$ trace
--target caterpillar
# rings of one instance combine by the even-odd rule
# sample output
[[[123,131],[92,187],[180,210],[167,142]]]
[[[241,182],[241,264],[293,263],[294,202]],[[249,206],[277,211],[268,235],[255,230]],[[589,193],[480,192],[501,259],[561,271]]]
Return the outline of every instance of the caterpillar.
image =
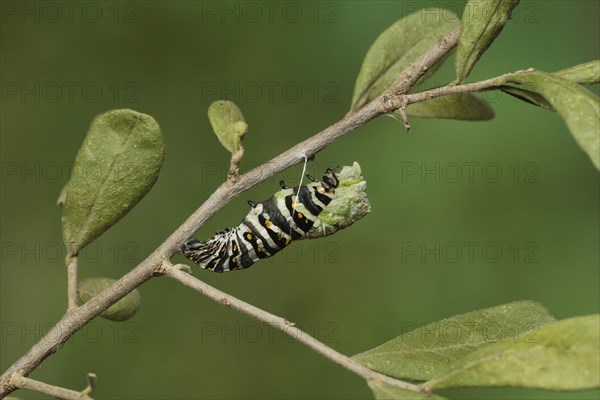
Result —
[[[294,240],[326,236],[353,223],[371,210],[365,193],[366,185],[357,162],[351,167],[344,167],[338,170],[338,174],[330,168],[325,171],[321,181],[307,175],[311,182],[306,185],[290,188],[285,185],[284,180],[280,182],[281,189],[270,198],[261,202],[248,201],[251,210],[238,226],[219,231],[210,240],[202,241],[193,238],[185,242],[180,249],[182,254],[201,267],[214,272],[225,272],[248,268],[261,259],[272,256],[287,246]]]

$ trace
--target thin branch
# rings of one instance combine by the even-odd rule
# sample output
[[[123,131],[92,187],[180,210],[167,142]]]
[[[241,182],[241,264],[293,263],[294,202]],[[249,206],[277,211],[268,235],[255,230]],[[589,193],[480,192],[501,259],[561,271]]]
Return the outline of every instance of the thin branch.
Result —
[[[77,300],[78,296],[77,289],[78,283],[77,279],[78,265],[78,259],[77,254],[71,257],[71,258],[67,266],[67,287],[68,301],[68,305],[67,312],[77,308]]]
[[[165,275],[195,290],[201,294],[221,304],[246,314],[279,330],[312,349],[341,366],[362,377],[366,380],[375,380],[396,387],[415,392],[423,391],[419,386],[383,375],[367,368],[350,358],[338,352],[319,341],[295,326],[295,324],[280,317],[265,311],[219,290],[181,270],[189,267],[184,264],[173,265],[169,262],[164,262],[163,267]]]
[[[83,399],[94,400],[85,393],[63,388],[38,381],[25,377],[17,373],[13,373],[8,380],[8,384],[16,388],[30,390],[49,395],[60,399],[71,400],[79,400]]]
[[[447,95],[460,93],[481,91],[496,87],[499,85],[499,80],[501,80],[502,76],[497,77],[474,83],[454,86],[445,86],[418,93],[410,94],[404,96],[407,105],[409,104],[416,103]]]
[[[58,350],[75,333],[100,313],[146,281],[153,277],[164,261],[169,260],[183,242],[190,237],[205,224],[207,220],[238,195],[274,175],[314,155],[338,139],[376,117],[391,112],[400,106],[402,99],[397,93],[405,93],[424,72],[444,57],[456,46],[458,39],[458,31],[454,31],[439,41],[426,53],[399,75],[397,81],[389,91],[319,133],[300,143],[260,166],[242,175],[232,184],[224,183],[172,234],[162,244],[137,266],[106,289],[79,307],[69,310],[45,336],[0,376],[0,399],[13,391],[15,387],[8,382],[11,375],[17,372],[25,376],[39,366],[43,360]]]
[[[244,155],[244,148],[240,145],[239,149],[232,154],[230,163],[230,167],[228,173],[227,181],[231,184],[235,183],[239,177],[239,165]]]

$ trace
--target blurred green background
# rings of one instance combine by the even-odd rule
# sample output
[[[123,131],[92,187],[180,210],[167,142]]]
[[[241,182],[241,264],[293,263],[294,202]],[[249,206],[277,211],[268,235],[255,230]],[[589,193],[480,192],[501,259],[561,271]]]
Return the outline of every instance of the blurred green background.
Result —
[[[224,179],[229,157],[212,132],[205,113],[211,101],[226,98],[239,104],[250,126],[242,170],[249,170],[340,119],[348,111],[354,83],[366,51],[381,31],[405,14],[427,6],[441,6],[461,13],[465,2],[328,1],[324,2],[203,2],[181,1],[115,2],[2,2],[1,40],[1,150],[2,164],[1,371],[11,365],[63,314],[66,304],[66,283],[59,208],[54,205],[90,123],[96,115],[112,108],[131,108],[154,116],[162,127],[168,149],[158,182],[141,204],[81,254],[80,277],[119,277],[139,263],[197,208]],[[329,146],[308,167],[316,177],[328,166],[361,162],[374,211],[349,229],[322,240],[298,242],[285,251],[242,272],[214,274],[198,269],[194,275],[225,291],[287,319],[348,356],[384,343],[412,326],[485,307],[522,299],[539,300],[559,319],[599,312],[599,175],[556,114],[489,92],[497,118],[486,122],[411,119],[413,134],[405,134],[400,122],[381,117]],[[371,398],[366,382],[319,355],[241,314],[216,304],[164,277],[141,286],[142,309],[134,319],[119,324],[96,318],[32,374],[32,378],[74,389],[85,387],[85,373],[94,372],[100,377],[96,398]],[[475,67],[470,82],[529,67],[553,71],[599,58],[599,3],[595,1],[523,1],[502,34]],[[264,200],[277,190],[279,178],[297,185],[301,166],[295,167],[241,195],[210,220],[197,236],[205,239],[218,229],[237,224],[247,210],[246,199]],[[567,393],[492,389],[450,391],[455,398],[571,399],[598,398],[598,391]],[[452,59],[432,79],[442,84],[453,79]],[[20,398],[41,398],[33,392],[19,392]],[[476,242],[473,256],[468,255],[466,242]]]

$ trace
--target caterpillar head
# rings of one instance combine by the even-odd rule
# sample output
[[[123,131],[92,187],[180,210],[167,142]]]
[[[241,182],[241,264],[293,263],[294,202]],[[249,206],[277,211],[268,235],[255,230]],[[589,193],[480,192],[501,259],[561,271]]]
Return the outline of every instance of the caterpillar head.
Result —
[[[333,188],[337,188],[339,184],[339,181],[333,170],[329,167],[325,172],[323,176],[323,181],[328,187]],[[326,191],[329,188],[325,187]]]

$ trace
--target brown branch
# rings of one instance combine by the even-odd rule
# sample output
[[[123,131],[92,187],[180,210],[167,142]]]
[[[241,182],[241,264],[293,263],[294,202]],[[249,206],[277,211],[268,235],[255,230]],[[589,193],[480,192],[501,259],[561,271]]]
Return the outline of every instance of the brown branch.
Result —
[[[404,96],[406,104],[407,105],[424,101],[452,94],[483,91],[500,85],[499,81],[503,78],[501,76],[474,83],[454,86],[445,86],[418,93],[410,94]]]
[[[86,392],[80,392],[73,390],[63,388],[34,380],[23,376],[18,373],[14,373],[8,377],[8,384],[16,388],[35,391],[41,393],[43,393],[56,398],[68,400],[82,400],[80,399],[94,400],[88,396]]]
[[[397,109],[403,100],[399,93],[405,93],[423,73],[446,55],[456,46],[458,39],[458,31],[454,31],[442,39],[431,49],[400,74],[392,88],[357,111],[348,115],[341,120],[269,161],[239,177],[234,183],[224,183],[172,234],[161,245],[136,267],[105,290],[81,306],[69,310],[53,328],[35,345],[0,376],[0,399],[16,389],[10,382],[10,376],[15,373],[25,376],[35,369],[46,358],[55,352],[76,332],[107,308],[154,276],[164,261],[169,260],[179,248],[181,244],[202,227],[209,218],[242,192],[278,173],[313,156],[328,145],[374,118]]]
[[[239,165],[244,155],[244,148],[240,145],[239,149],[232,154],[230,163],[230,167],[228,173],[227,181],[231,184],[235,183],[239,177]]]
[[[299,342],[303,343],[320,354],[367,380],[375,380],[386,384],[415,392],[422,390],[419,386],[389,377],[369,369],[352,359],[332,349],[295,326],[295,324],[285,319],[265,311],[219,290],[181,270],[190,268],[184,264],[173,265],[169,262],[164,262],[163,267],[165,275],[195,290],[205,296],[221,304],[241,312],[282,331]]]
[[[78,257],[75,255],[70,257],[71,258],[67,266],[67,283],[68,305],[68,311],[72,310],[77,308],[77,301],[78,295],[77,291],[78,285],[77,279],[78,263]]]

